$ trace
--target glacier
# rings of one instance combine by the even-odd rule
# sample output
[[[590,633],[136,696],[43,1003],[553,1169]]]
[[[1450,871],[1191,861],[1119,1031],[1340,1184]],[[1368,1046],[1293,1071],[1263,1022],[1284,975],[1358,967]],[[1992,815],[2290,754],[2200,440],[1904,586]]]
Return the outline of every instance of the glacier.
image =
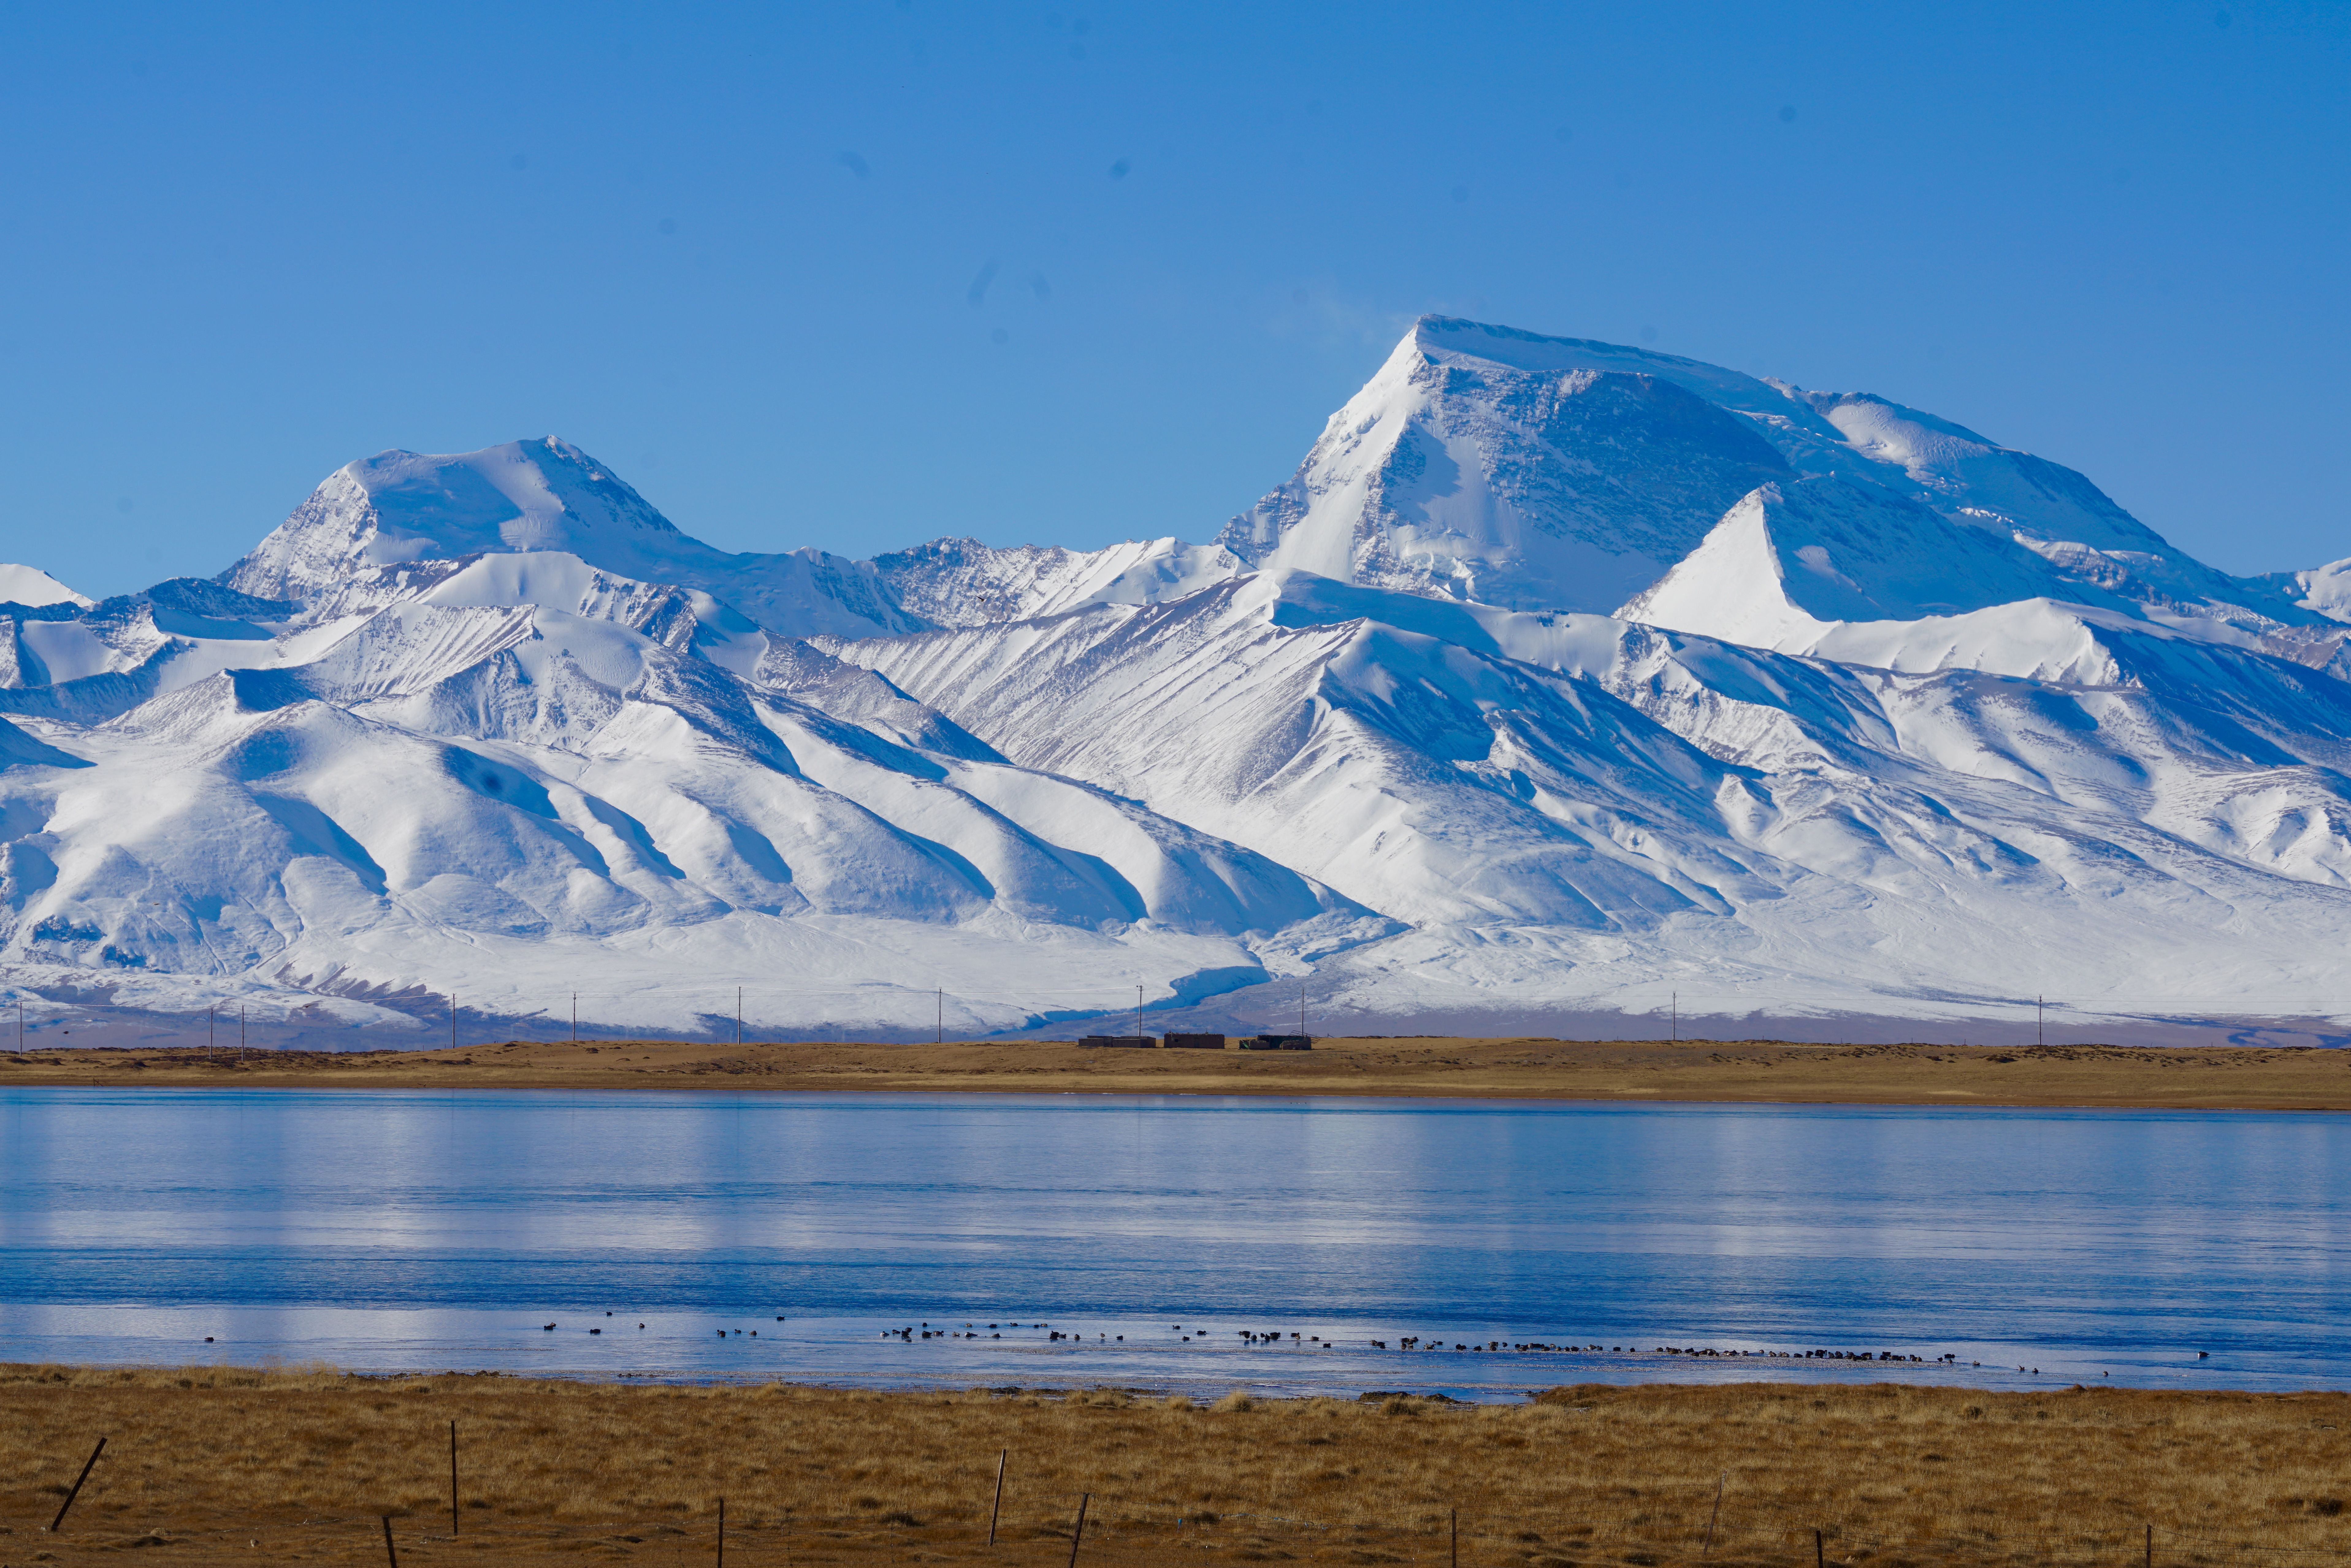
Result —
[[[603,464],[555,436],[444,455],[387,452],[347,465],[221,574],[94,601],[31,566],[0,566],[0,967],[27,1037],[374,1047],[552,1034],[898,1039],[1033,1034],[1086,1019],[1249,1030],[1307,1015],[1316,1031],[1933,1038],[2341,1040],[2351,1003],[2330,990],[2351,910],[2351,562],[2233,578],[2180,552],[2074,471],[1879,396],[1813,392],[1653,351],[1433,316],[1418,321],[1285,481],[1202,543],[1142,538],[1084,550],[943,538],[862,561],[814,548],[737,555],[686,535]]]

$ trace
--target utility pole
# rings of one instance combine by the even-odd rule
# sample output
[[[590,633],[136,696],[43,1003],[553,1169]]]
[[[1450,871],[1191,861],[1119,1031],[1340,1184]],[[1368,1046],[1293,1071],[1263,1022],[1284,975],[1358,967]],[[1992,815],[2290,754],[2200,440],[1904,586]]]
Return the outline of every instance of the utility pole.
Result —
[[[1299,997],[1299,1035],[1302,1040],[1306,1035],[1306,979],[1301,976]]]
[[[2044,998],[2037,994],[2036,998],[2036,1046],[2045,1045],[2043,1027]]]
[[[1669,1043],[1677,1043],[1678,1031],[1677,1018],[1677,991],[1670,993],[1671,1000]]]
[[[935,1044],[943,1046],[944,1030],[944,986],[937,988],[936,1003],[937,1007],[936,1030]]]
[[[214,1024],[217,1006],[208,1007],[207,1024],[207,1051],[208,1055],[213,1051],[214,1041]]]
[[[743,988],[738,986],[737,1031],[737,1043],[739,1049],[743,1042]]]
[[[1138,983],[1135,1029],[1138,1039],[1143,1036],[1144,986]]]
[[[246,1034],[247,1010],[246,1004],[240,1004],[240,1054],[244,1052],[246,1043]]]
[[[450,1049],[455,1050],[457,1040],[456,1016],[456,996],[454,992],[449,995],[449,1010]]]
[[[572,993],[572,1028],[571,1038],[574,1044],[578,1043],[579,1036],[579,1022],[578,994],[576,990]]]

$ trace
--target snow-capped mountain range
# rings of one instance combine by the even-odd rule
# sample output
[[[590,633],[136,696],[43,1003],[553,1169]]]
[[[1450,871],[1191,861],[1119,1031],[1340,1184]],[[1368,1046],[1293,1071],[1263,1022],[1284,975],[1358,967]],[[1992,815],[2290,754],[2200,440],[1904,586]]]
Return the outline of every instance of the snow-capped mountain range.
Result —
[[[2189,1023],[2351,1016],[2331,982],[2351,917],[2351,561],[2241,580],[2188,558],[2073,471],[1877,396],[1815,392],[1649,351],[1433,317],[1418,322],[1285,482],[1202,545],[1162,538],[1081,551],[941,539],[875,559],[722,552],[682,532],[601,463],[555,437],[450,456],[390,452],[347,465],[221,576],[94,602],[28,566],[0,566],[0,956],[30,1026],[190,1033],[232,1013],[308,1043],[430,1043],[455,1001],[467,1037],[588,1030],[731,1034],[811,1036],[973,1036],[1105,1018],[1257,1028],[1296,1015],[1327,1030],[1651,1031],[1674,1014],[1792,1034],[1892,1019],[1912,1036],[2003,1038],[2053,997],[2070,1033],[2145,1038]]]

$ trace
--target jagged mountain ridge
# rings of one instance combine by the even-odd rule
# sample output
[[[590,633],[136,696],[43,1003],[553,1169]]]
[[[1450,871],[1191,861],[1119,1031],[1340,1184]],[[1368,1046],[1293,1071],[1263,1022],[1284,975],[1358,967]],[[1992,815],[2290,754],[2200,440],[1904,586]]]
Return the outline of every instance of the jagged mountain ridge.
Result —
[[[444,458],[390,452],[340,469],[222,581],[260,595],[341,591],[406,560],[553,545],[623,576],[712,591],[767,627],[796,635],[872,636],[1026,618],[1093,603],[1155,603],[1259,568],[1295,568],[1342,580],[1541,612],[1617,612],[1696,549],[1734,505],[1761,486],[1833,476],[1892,503],[1910,502],[2012,548],[1972,555],[2033,553],[2061,593],[2295,641],[2331,636],[2330,607],[2351,609],[2326,570],[2237,580],[2201,565],[2146,528],[2079,474],[1873,394],[1811,392],[1668,354],[1434,317],[1416,322],[1366,387],[1336,413],[1296,475],[1205,546],[1160,538],[1087,551],[945,538],[860,562],[816,549],[736,556],[686,537],[601,465],[556,437]],[[1980,601],[2036,571],[2011,559],[1986,583],[1953,582],[1944,600]]]
[[[1688,554],[1739,498],[1765,484],[1829,475],[1907,499],[2029,548],[2086,585],[2213,615],[2309,623],[2322,617],[2272,582],[2229,579],[2177,550],[2073,470],[1997,444],[1956,424],[1869,394],[1819,393],[1654,351],[1430,316],[1417,322],[1367,385],[1334,415],[1293,478],[1227,526],[1219,541],[1255,566],[1285,567],[1419,593],[1447,593],[1516,609],[1608,612],[1626,603]]]
[[[178,581],[96,605],[29,569],[0,577],[34,596],[0,605],[0,943],[33,997],[107,994],[122,1008],[183,1015],[233,997],[336,1034],[417,1032],[432,992],[502,1017],[558,1017],[575,988],[591,1025],[708,1029],[741,985],[753,1024],[803,1033],[1008,1029],[1144,1004],[1212,1023],[1243,1020],[1276,977],[1311,977],[1324,1015],[1537,1028],[1545,1018],[1715,997],[1719,1011],[1998,1019],[2052,988],[2124,1018],[2220,1013],[2323,988],[2351,907],[2351,663],[2343,656],[2346,564],[2246,580],[2210,571],[2145,528],[2078,475],[1881,398],[1805,392],[1669,356],[1433,317],[1416,325],[1290,480],[1207,546],[1160,538],[1084,551],[945,539],[860,562],[812,549],[736,556],[692,539],[592,457],[552,437],[444,457],[391,452],[340,469],[217,583]]]

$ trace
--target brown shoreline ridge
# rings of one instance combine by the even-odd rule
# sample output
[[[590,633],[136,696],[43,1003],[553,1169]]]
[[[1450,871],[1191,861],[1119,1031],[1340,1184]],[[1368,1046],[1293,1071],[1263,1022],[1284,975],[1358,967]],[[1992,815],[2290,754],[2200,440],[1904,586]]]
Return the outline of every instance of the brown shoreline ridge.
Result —
[[[1113,1388],[857,1390],[789,1385],[655,1385],[478,1374],[370,1376],[313,1369],[0,1367],[0,1563],[99,1563],[124,1548],[169,1547],[172,1563],[383,1563],[386,1519],[402,1562],[712,1562],[721,1498],[732,1560],[741,1564],[1068,1563],[1174,1564],[1297,1561],[1473,1568],[1761,1565],[2095,1564],[2102,1568],[2329,1562],[2351,1550],[2343,1458],[2351,1396],[2074,1387],[2020,1392],[1888,1384],[1569,1385],[1505,1406],[1414,1396],[1190,1398]],[[46,1528],[99,1435],[110,1440],[57,1534]],[[1007,1456],[995,1547],[987,1544],[999,1453]],[[456,1531],[451,1535],[450,1424],[457,1432]],[[1082,1542],[1072,1542],[1080,1495],[1090,1497]]]
[[[1421,1098],[2334,1111],[2351,1110],[2351,1051],[2300,1047],[1966,1047],[1906,1043],[1821,1045],[1772,1041],[1565,1041],[1531,1038],[1359,1038],[1318,1039],[1311,1051],[1081,1050],[1069,1041],[994,1041],[907,1044],[510,1041],[425,1051],[338,1052],[112,1048],[0,1051],[0,1084],[386,1089],[501,1088],[1417,1097]]]

